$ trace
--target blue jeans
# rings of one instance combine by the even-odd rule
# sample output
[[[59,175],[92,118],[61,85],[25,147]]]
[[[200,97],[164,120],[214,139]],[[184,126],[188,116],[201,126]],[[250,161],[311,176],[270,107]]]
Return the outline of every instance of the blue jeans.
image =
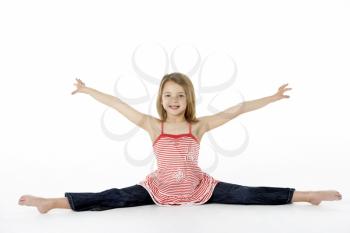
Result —
[[[75,211],[99,211],[117,208],[138,206],[155,204],[146,189],[137,184],[132,186],[119,189],[117,188],[110,189],[102,192],[94,193],[65,193],[65,197],[68,199],[71,209]],[[212,196],[205,204],[214,203],[229,204],[260,205],[277,205],[290,204],[295,190],[294,188],[264,187],[253,187],[245,186],[223,182],[219,182],[214,189]]]
[[[223,182],[219,182],[214,189],[214,191],[211,197],[205,204],[211,203],[232,204],[255,205],[276,205],[291,204],[293,195],[295,190],[294,188],[268,187],[259,187],[245,186]]]

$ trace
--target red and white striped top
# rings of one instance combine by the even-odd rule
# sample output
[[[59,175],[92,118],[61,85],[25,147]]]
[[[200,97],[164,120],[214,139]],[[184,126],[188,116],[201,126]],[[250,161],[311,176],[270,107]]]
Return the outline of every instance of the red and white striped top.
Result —
[[[189,123],[189,133],[183,134],[167,134],[163,132],[163,121],[161,124],[161,133],[153,143],[153,149],[156,156],[158,169],[148,175],[145,180],[138,183],[141,185],[147,190],[155,203],[160,206],[179,205],[186,205],[190,204],[195,205],[199,205],[207,202],[210,198],[216,185],[219,181],[202,171],[198,165],[198,160],[200,145],[199,141],[191,132],[191,123]]]

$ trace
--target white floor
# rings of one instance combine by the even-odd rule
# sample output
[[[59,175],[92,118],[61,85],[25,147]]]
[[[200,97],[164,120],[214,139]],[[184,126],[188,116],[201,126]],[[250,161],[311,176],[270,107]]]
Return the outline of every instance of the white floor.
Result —
[[[6,210],[1,209],[0,228],[0,233],[26,233],[33,232],[40,233],[85,232],[83,233],[102,232],[150,232],[154,233],[161,232],[196,232],[200,233],[211,232],[248,232],[271,233],[276,232],[291,233],[299,232],[318,233],[327,232],[346,233],[350,232],[349,214],[350,210],[350,201],[345,199],[340,202],[328,202],[318,206],[299,203],[290,205],[278,206],[253,206],[213,204],[198,206],[168,207],[160,207],[155,205],[147,206],[116,209],[98,212],[75,212],[68,210],[54,210],[44,215],[40,214],[34,209],[29,207],[13,206],[9,205]]]
[[[196,232],[200,233],[211,232],[287,233],[304,232],[313,233],[350,233],[350,189],[347,178],[349,174],[348,169],[347,152],[334,152],[330,159],[325,146],[316,148],[326,150],[322,153],[308,153],[308,146],[300,147],[308,157],[303,160],[291,156],[303,154],[292,148],[284,152],[283,159],[273,160],[279,155],[272,147],[268,149],[253,145],[251,150],[258,148],[264,156],[255,156],[256,152],[235,158],[220,158],[220,166],[212,175],[221,180],[246,185],[255,185],[291,187],[301,190],[335,189],[341,192],[344,200],[331,202],[324,202],[319,206],[315,206],[305,203],[295,203],[290,205],[272,206],[255,206],[212,204],[197,206],[188,206],[160,207],[155,205],[115,209],[98,212],[76,212],[69,210],[53,210],[43,216],[34,208],[17,205],[18,198],[24,194],[31,194],[46,197],[60,197],[65,192],[84,192],[88,191],[97,192],[108,188],[117,187],[121,188],[133,184],[147,172],[144,168],[128,167],[127,163],[121,159],[110,168],[104,163],[91,161],[83,163],[72,159],[70,163],[60,163],[52,157],[38,161],[29,159],[24,161],[8,160],[0,164],[0,180],[1,186],[0,211],[0,233],[59,233],[82,232],[86,233],[131,232],[156,232]],[[270,157],[265,150],[271,151]],[[317,163],[313,163],[317,157]],[[338,150],[347,149],[343,147]]]

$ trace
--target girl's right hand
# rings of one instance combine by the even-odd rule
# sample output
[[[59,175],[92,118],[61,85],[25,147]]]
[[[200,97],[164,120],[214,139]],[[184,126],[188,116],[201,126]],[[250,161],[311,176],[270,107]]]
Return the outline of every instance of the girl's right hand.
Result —
[[[71,93],[73,95],[80,92],[80,93],[83,92],[84,89],[86,89],[85,83],[81,81],[82,80],[76,78],[77,83],[73,84],[75,85],[77,89]]]

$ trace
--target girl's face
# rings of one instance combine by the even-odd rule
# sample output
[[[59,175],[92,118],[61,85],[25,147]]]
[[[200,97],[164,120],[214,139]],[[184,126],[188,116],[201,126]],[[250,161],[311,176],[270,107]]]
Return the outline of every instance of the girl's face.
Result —
[[[168,114],[175,115],[179,115],[184,114],[187,106],[186,95],[184,90],[183,87],[172,81],[168,81],[164,84],[163,88],[162,97],[162,103],[163,107],[167,113]]]

